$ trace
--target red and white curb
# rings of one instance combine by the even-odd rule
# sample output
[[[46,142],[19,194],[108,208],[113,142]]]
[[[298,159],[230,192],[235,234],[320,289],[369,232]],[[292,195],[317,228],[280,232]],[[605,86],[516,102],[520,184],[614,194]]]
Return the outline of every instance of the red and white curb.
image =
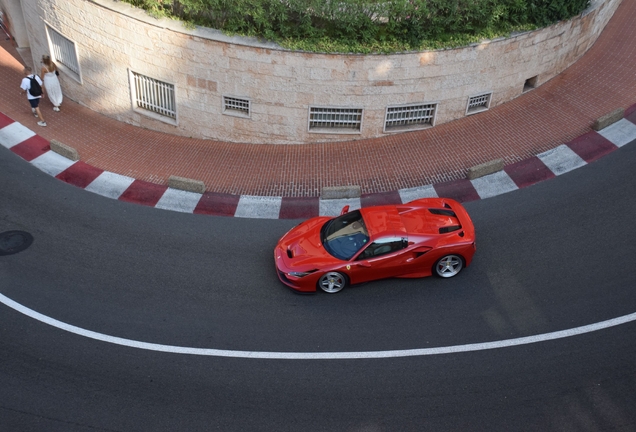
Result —
[[[318,197],[303,198],[236,195],[208,192],[202,194],[179,190],[102,170],[80,161],[72,161],[50,150],[50,143],[25,126],[0,114],[0,144],[47,174],[86,190],[109,198],[178,212],[251,218],[283,219],[303,219],[315,216],[334,216],[339,214],[342,207],[347,204],[353,209],[375,205],[404,203],[420,198],[444,196],[464,202],[492,197],[534,184],[558,176],[585,165],[631,142],[636,140],[636,110],[628,116],[598,132],[591,131],[567,143],[523,161],[505,166],[502,171],[472,180],[464,179],[431,185],[374,194],[364,194],[359,198],[322,200]]]

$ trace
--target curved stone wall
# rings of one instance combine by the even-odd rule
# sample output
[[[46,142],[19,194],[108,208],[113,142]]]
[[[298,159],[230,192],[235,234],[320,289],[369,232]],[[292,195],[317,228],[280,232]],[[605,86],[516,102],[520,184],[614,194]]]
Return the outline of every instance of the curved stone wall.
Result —
[[[230,38],[208,28],[184,29],[179,22],[154,19],[128,5],[109,0],[21,0],[33,57],[38,65],[41,55],[50,53],[49,37],[52,29],[73,43],[77,53],[79,73],[62,68],[62,82],[66,96],[96,111],[130,124],[172,134],[232,142],[285,144],[328,142],[384,136],[386,107],[410,104],[427,104],[435,107],[435,125],[466,116],[469,97],[491,93],[489,107],[509,101],[529,88],[539,85],[563,71],[589,49],[622,0],[595,0],[587,11],[571,20],[539,30],[457,49],[386,55],[313,54],[283,50],[275,45],[242,38]],[[176,99],[176,119],[168,119],[134,106],[131,98],[132,72],[173,85]],[[361,130],[319,132],[309,128],[309,107],[349,108],[362,109]],[[228,115],[237,111],[224,111],[224,96],[248,103],[249,115]]]

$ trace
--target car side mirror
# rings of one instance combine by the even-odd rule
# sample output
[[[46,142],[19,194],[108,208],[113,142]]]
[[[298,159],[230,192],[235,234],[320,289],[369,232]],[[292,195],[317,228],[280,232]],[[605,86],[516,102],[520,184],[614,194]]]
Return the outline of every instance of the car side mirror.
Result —
[[[343,215],[349,212],[350,205],[349,207],[349,205],[345,205],[342,209],[340,215]]]

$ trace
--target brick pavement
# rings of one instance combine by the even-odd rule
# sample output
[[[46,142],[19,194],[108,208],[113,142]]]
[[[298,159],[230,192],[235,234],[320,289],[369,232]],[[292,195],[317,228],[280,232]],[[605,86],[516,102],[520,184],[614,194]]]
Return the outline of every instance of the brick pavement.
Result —
[[[323,186],[360,185],[364,197],[394,196],[398,190],[433,184],[463,184],[466,168],[502,157],[507,166],[523,163],[530,167],[538,156],[569,142],[569,147],[587,151],[586,135],[595,119],[617,108],[628,108],[631,116],[636,96],[636,1],[626,0],[621,5],[596,43],[577,63],[552,80],[512,101],[482,113],[425,130],[369,140],[305,145],[250,145],[183,138],[146,130],[122,123],[91,111],[67,99],[60,113],[53,112],[47,99],[40,105],[49,126],[41,129],[36,125],[24,96],[19,94],[22,67],[20,57],[7,41],[0,42],[0,85],[3,89],[0,112],[35,131],[46,140],[55,139],[78,149],[82,164],[160,186],[157,190],[164,190],[169,176],[174,175],[202,180],[209,192],[225,198],[230,207],[242,195],[281,197],[293,214],[295,198],[318,197]]]

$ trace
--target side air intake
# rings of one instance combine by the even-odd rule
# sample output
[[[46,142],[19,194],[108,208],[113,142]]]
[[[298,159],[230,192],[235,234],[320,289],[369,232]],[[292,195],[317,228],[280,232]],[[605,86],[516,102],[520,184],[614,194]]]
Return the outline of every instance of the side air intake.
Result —
[[[449,226],[447,227],[443,227],[439,228],[439,233],[442,234],[443,234],[459,230],[462,227],[458,226]]]
[[[441,215],[446,216],[456,217],[456,215],[452,210],[440,209],[429,209],[430,213],[437,215]]]

